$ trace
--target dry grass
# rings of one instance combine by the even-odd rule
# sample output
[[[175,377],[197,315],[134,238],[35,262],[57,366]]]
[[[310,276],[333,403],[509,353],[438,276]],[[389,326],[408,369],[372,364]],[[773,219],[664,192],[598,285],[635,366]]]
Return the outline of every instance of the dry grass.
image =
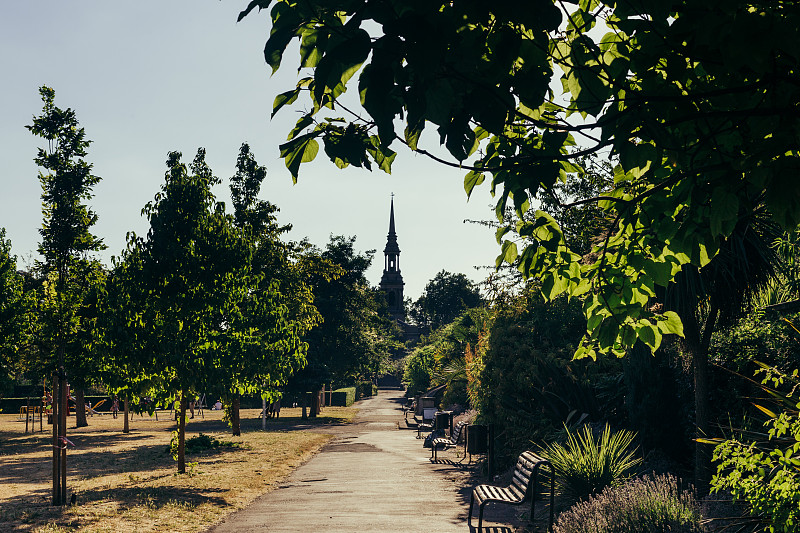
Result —
[[[51,426],[45,424],[43,433],[23,435],[25,424],[14,415],[0,415],[0,530],[7,532],[141,532],[160,531],[193,532],[205,529],[227,514],[243,507],[256,497],[274,488],[294,468],[306,460],[332,437],[324,428],[349,422],[357,410],[353,408],[326,407],[323,416],[309,423],[300,420],[300,409],[283,409],[279,420],[268,420],[267,432],[260,430],[259,410],[242,410],[242,437],[231,437],[220,412],[206,411],[204,419],[187,420],[187,438],[201,432],[238,446],[224,446],[187,456],[189,474],[177,475],[175,463],[167,450],[175,425],[164,412],[158,419],[135,415],[130,425],[132,433],[122,434],[122,416],[115,420],[108,414],[89,418],[89,427],[74,429],[74,417],[69,420],[68,438],[76,445],[68,450],[67,491],[77,495],[77,505],[62,509],[51,505],[52,475]]]

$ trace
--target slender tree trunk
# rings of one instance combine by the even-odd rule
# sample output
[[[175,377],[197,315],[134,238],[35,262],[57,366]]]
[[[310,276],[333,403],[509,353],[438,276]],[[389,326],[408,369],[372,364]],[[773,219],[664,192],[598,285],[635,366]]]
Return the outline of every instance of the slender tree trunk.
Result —
[[[307,408],[308,402],[308,393],[303,392],[305,393],[302,393],[302,419],[305,420],[308,418]]]
[[[262,431],[265,431],[266,429],[267,409],[267,405],[266,398],[262,398]]]
[[[66,495],[67,490],[66,477],[67,450],[66,433],[67,424],[68,400],[69,402],[66,375],[63,365],[59,370],[59,375],[61,399],[61,403],[59,417],[59,440],[61,448],[60,453],[60,475],[61,479],[60,494],[60,505],[65,505],[67,500]]]
[[[709,437],[710,423],[708,352],[711,338],[719,312],[719,308],[712,304],[701,332],[699,328],[699,324],[695,321],[687,331],[686,326],[688,321],[684,321],[687,345],[691,353],[693,370],[694,384],[695,418],[695,439]],[[711,446],[695,441],[695,488],[699,496],[704,496],[708,494],[711,475]]]
[[[85,398],[85,390],[82,388],[78,388],[75,390],[76,406],[76,427],[84,427],[88,426],[85,407],[86,403]]]
[[[232,401],[231,416],[232,436],[240,436],[241,432],[240,427],[240,395],[235,395]]]
[[[125,396],[123,404],[124,420],[123,429],[123,433],[126,434],[130,432],[129,423],[129,396]]]
[[[53,476],[52,493],[52,505],[59,505],[60,499],[60,458],[59,429],[59,408],[60,400],[59,381],[55,372],[53,378],[51,409],[52,433],[52,445],[53,459],[52,472]]]
[[[178,431],[178,473],[182,474],[186,472],[185,453],[185,436],[186,416],[186,412],[188,404],[187,398],[185,392],[181,390],[180,397],[180,409]]]

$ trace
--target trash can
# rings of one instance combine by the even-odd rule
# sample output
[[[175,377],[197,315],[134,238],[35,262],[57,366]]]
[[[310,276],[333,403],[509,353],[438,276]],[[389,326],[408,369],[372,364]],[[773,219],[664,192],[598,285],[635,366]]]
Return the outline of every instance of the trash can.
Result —
[[[469,425],[467,428],[467,438],[466,443],[467,453],[471,455],[478,454],[488,454],[488,426],[484,425]]]
[[[450,430],[450,412],[435,412],[435,422],[434,429],[439,430]]]

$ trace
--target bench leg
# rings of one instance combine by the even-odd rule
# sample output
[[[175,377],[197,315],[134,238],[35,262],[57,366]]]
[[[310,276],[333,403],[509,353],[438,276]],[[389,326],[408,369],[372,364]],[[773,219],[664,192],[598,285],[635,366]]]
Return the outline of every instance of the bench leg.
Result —
[[[479,520],[478,525],[477,532],[480,533],[480,532],[482,528],[482,518],[485,504],[489,502],[484,501],[479,506]]]
[[[472,512],[474,500],[474,493],[472,493],[471,496],[470,500],[470,504],[468,512],[468,527],[471,528],[471,524]]]

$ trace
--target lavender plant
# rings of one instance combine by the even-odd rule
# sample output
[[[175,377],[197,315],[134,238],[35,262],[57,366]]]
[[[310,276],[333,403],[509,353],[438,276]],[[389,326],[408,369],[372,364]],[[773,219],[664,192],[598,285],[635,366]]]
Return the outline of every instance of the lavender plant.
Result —
[[[609,487],[587,501],[579,502],[559,516],[554,528],[554,533],[698,533],[703,530],[700,524],[700,517],[692,492],[680,490],[678,479],[671,475],[661,475],[654,478],[646,477],[638,478],[618,487]]]

